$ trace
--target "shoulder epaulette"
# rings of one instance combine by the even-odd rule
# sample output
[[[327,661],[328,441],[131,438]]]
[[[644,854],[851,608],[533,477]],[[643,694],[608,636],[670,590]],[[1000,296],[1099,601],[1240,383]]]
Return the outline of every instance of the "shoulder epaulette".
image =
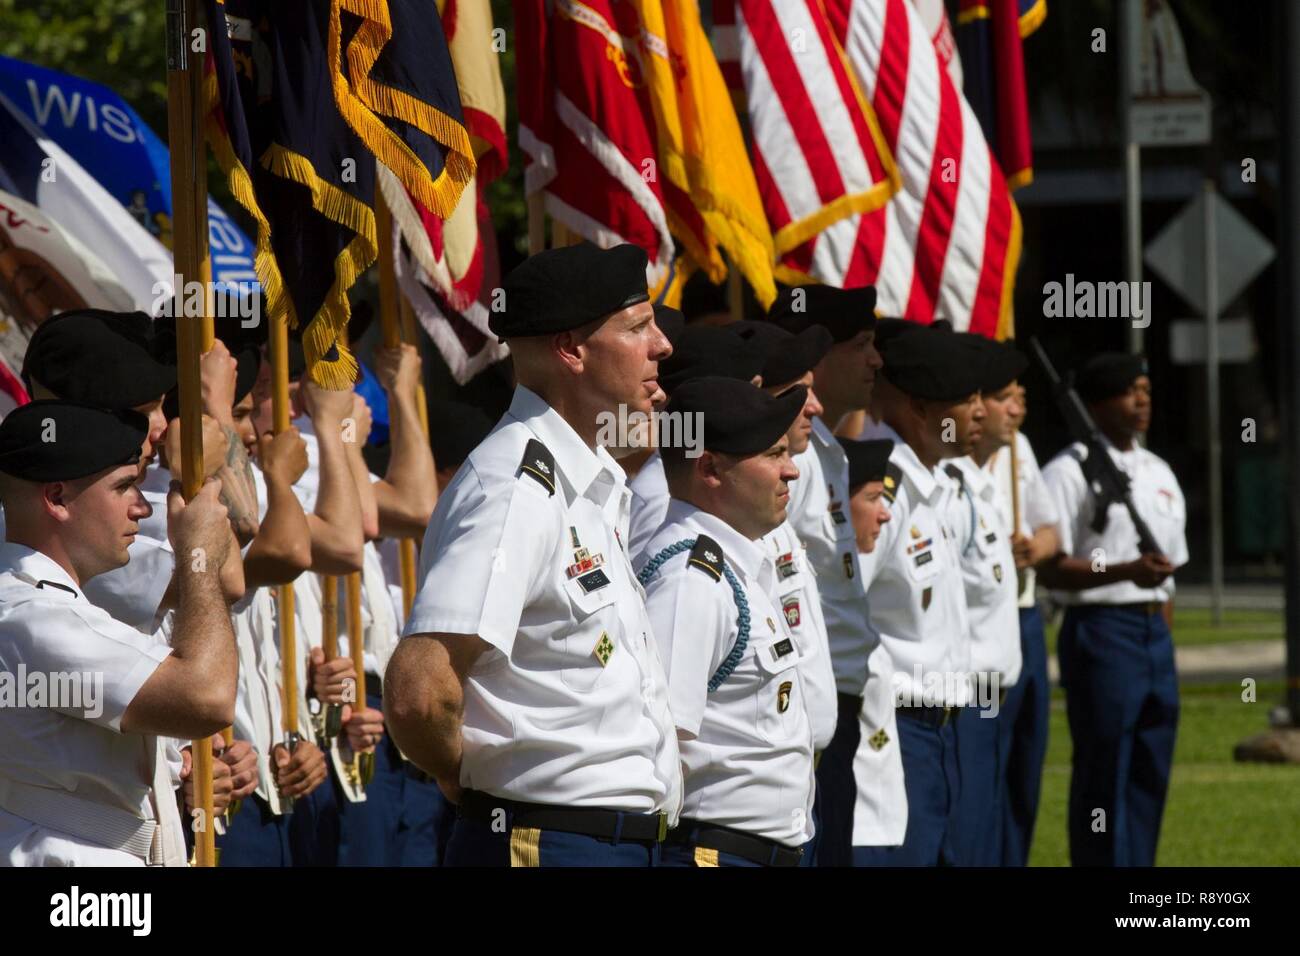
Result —
[[[553,496],[556,490],[555,465],[553,455],[538,439],[529,439],[517,473],[527,475],[541,484],[547,491],[549,496]]]
[[[1072,445],[1066,448],[1066,453],[1072,457],[1081,464],[1087,459],[1087,447]]]
[[[951,463],[944,466],[944,471],[953,481],[957,483],[957,493],[959,499],[964,488],[964,480],[960,469],[954,464]]]
[[[700,534],[688,558],[688,565],[698,568],[712,576],[714,580],[721,580],[723,575],[724,557],[722,550],[718,544],[708,536]]]
[[[902,478],[902,470],[898,465],[891,461],[887,463],[883,480],[883,494],[891,504],[895,501]]]

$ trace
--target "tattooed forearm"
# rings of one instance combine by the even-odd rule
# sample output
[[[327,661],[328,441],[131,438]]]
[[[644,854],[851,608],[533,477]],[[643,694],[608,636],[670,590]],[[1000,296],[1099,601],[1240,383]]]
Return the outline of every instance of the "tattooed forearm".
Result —
[[[216,475],[222,481],[221,501],[227,508],[231,526],[241,546],[248,544],[258,531],[258,505],[251,465],[241,439],[232,427],[222,426],[228,445],[226,460]]]

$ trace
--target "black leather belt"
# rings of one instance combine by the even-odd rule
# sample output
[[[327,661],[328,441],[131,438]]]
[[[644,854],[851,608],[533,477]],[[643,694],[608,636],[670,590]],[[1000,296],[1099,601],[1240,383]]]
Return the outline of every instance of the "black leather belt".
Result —
[[[1133,611],[1149,616],[1163,613],[1164,603],[1157,601],[1136,602],[1113,604],[1089,604],[1071,605],[1070,607],[1076,610],[1085,610],[1091,608],[1100,608]]]
[[[611,840],[663,842],[668,832],[668,816],[663,812],[650,814],[631,811],[619,811],[600,808],[568,807],[518,802],[478,791],[466,790],[457,813],[467,819],[492,824],[499,822],[499,810],[504,809],[509,817],[511,826],[564,832]]]
[[[947,707],[935,705],[897,705],[896,710],[897,716],[904,716],[912,720],[917,721],[935,729],[941,728],[955,718],[960,708],[955,707]]]
[[[731,854],[764,866],[783,867],[798,867],[803,857],[803,848],[792,848],[769,839],[745,833],[732,829],[683,818],[669,837],[668,842],[672,844],[706,848]]]

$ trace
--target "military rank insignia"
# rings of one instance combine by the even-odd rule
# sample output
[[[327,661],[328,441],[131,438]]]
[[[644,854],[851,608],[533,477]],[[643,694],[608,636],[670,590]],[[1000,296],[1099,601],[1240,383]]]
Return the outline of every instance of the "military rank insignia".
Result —
[[[599,639],[594,649],[593,653],[596,658],[603,668],[606,666],[614,651],[615,645],[606,632],[602,631]]]
[[[920,539],[922,535],[921,531],[914,525],[911,525],[909,531],[911,539]]]
[[[776,569],[779,580],[784,580],[794,575],[798,570],[793,552],[789,552],[780,556],[776,560]]]
[[[603,555],[598,553],[593,555],[580,545],[576,527],[570,526],[571,543],[574,549],[574,562],[566,570],[566,576],[570,579],[586,573],[602,566],[604,562]],[[595,588],[583,584],[584,591],[589,592]],[[604,583],[609,583],[602,573],[601,578]]]
[[[779,713],[784,713],[788,710],[790,703],[790,699],[793,685],[791,681],[784,681],[779,686],[777,698],[777,708]]]
[[[884,748],[888,743],[890,739],[883,727],[869,738],[868,742],[872,749],[878,752]]]
[[[921,600],[921,606],[923,611],[927,611],[932,599],[932,587],[925,587],[922,593]]]
[[[799,600],[797,595],[791,595],[783,600],[783,609],[787,622],[791,628],[797,628],[800,624],[801,618]]]
[[[842,558],[842,561],[847,579],[853,579],[855,575],[853,557],[852,553],[845,553]]]
[[[774,621],[771,617],[767,617],[766,622],[768,626],[772,633],[776,633],[777,631]]]

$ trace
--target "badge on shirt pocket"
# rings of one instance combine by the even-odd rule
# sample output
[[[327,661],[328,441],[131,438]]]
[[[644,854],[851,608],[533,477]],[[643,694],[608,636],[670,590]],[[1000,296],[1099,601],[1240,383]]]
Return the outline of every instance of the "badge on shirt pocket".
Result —
[[[602,631],[599,639],[593,651],[594,655],[602,667],[607,666],[608,662],[615,650],[615,646],[606,631]]]
[[[842,557],[842,561],[847,579],[853,579],[855,575],[853,553],[845,553]]]
[[[993,566],[993,573],[995,580],[999,583],[1001,583],[1003,579],[1003,573],[1001,564],[999,562]]]
[[[776,567],[777,575],[779,580],[784,580],[796,574],[798,570],[794,554],[793,552],[788,552],[776,558]]]
[[[928,586],[924,588],[921,597],[921,607],[923,611],[927,611],[932,599],[932,587]]]
[[[797,594],[793,594],[783,599],[782,606],[787,622],[791,628],[795,628],[799,627],[801,619],[799,599]]]
[[[777,698],[777,707],[778,713],[785,713],[789,708],[792,689],[793,685],[792,681],[783,681],[779,686]]]

